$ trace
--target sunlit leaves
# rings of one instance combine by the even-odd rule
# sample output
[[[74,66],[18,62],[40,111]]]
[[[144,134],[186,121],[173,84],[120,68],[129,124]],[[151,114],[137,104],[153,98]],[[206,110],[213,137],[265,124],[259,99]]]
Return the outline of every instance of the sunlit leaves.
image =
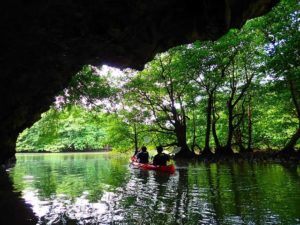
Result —
[[[92,113],[83,108],[76,106],[72,106],[65,108],[61,111],[57,111],[56,109],[51,109],[42,115],[42,119],[36,123],[29,129],[26,130],[19,136],[17,144],[17,150],[30,151],[46,151],[79,150],[89,150],[100,149],[104,146],[103,139],[105,134],[103,129],[101,115]]]
[[[72,104],[79,103],[88,107],[92,107],[99,104],[99,100],[110,97],[117,89],[110,86],[108,80],[109,72],[106,74],[99,74],[99,70],[95,67],[87,65],[82,68],[82,70],[77,73],[72,79],[68,87],[64,90],[63,94],[64,98],[64,104]]]

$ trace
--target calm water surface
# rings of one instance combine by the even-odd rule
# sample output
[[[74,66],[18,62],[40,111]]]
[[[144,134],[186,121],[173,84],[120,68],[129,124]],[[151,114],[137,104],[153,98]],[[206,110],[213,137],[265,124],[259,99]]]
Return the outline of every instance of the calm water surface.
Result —
[[[287,168],[276,164],[198,164],[178,165],[175,175],[170,175],[153,171],[145,171],[129,168],[128,158],[124,157],[111,156],[107,154],[77,154],[18,154],[16,166],[10,172],[16,191],[20,191],[24,199],[32,205],[32,209],[39,219],[39,224],[229,224],[300,224],[300,167]]]

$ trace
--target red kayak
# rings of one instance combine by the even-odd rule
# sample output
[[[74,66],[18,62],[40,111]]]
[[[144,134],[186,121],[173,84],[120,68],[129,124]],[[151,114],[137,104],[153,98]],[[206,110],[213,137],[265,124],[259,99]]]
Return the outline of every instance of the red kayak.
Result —
[[[163,172],[174,173],[175,171],[175,166],[172,164],[173,165],[161,166],[150,164],[145,164],[136,162],[136,158],[135,157],[131,157],[131,164],[136,167],[139,168],[147,170],[154,170]]]

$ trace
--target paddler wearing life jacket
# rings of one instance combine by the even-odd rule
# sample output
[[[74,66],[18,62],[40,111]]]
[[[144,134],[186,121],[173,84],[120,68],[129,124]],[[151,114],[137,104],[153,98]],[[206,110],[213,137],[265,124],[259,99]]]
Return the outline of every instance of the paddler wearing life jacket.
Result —
[[[158,154],[154,156],[153,161],[153,165],[165,166],[167,165],[167,161],[171,160],[170,159],[170,155],[163,153],[163,148],[162,146],[158,146],[156,147],[157,153]]]
[[[149,153],[147,152],[147,148],[144,146],[142,146],[141,151],[137,153],[136,157],[138,162],[141,163],[149,163]]]

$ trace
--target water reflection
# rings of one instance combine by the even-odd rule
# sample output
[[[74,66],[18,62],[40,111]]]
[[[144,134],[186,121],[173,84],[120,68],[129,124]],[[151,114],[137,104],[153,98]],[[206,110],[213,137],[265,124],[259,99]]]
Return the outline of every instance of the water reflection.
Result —
[[[39,218],[39,224],[300,224],[300,188],[299,167],[287,168],[279,165],[227,164],[188,164],[178,167],[174,175],[152,171],[128,168],[128,158],[112,157],[102,154],[53,154],[51,155],[26,155],[18,156],[18,163],[11,173],[17,191],[21,191],[25,200],[31,204],[33,210]]]

